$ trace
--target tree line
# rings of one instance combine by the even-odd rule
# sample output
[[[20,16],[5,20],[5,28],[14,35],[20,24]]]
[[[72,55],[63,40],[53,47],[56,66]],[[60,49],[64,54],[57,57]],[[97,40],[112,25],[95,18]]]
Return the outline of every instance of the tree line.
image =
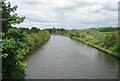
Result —
[[[62,28],[58,28],[52,27],[54,28],[46,28],[45,30],[49,31],[51,34],[60,35],[66,35],[66,34],[68,31],[66,29]]]
[[[24,57],[32,50],[34,50],[36,48],[41,46],[50,39],[50,33],[46,30],[41,30],[35,27],[30,28],[32,29],[24,28],[18,28],[11,26],[13,25],[22,23],[24,21],[25,17],[19,17],[15,12],[17,8],[17,6],[11,7],[11,6],[10,2],[6,3],[7,2],[2,2],[1,5],[0,12],[2,16],[2,20],[1,18],[0,20],[2,23],[2,32],[0,32],[2,37],[1,49],[2,53],[2,78],[4,79],[24,79],[24,77],[25,73],[24,73],[26,65],[27,65],[26,62],[23,62]],[[22,81],[24,80],[20,80]],[[11,14],[12,13],[14,14]]]

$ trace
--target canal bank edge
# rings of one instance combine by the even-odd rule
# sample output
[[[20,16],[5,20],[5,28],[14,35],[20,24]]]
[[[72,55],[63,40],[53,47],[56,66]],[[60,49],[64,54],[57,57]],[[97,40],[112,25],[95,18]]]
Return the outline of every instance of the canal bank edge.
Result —
[[[96,45],[89,43],[91,42],[86,42],[77,37],[70,37],[68,38],[74,39],[87,45],[91,46],[95,48],[108,54],[118,59],[120,59],[120,54],[119,53],[115,53],[111,51],[108,50]]]

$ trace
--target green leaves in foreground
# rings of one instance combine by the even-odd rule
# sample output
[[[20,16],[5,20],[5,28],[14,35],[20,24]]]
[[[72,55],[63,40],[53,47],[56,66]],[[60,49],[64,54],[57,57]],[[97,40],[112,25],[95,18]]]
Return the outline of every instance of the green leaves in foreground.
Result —
[[[3,79],[23,79],[24,77],[24,71],[27,64],[24,62],[21,61],[24,59],[24,58],[27,53],[28,55],[28,52],[36,48],[37,47],[43,46],[42,45],[42,44],[48,41],[50,37],[50,33],[47,31],[40,31],[37,33],[32,33],[28,35],[28,33],[18,28],[11,28],[4,34],[2,44],[2,53],[3,71],[2,69],[3,75]]]
[[[0,35],[3,34],[2,39],[3,37],[3,40],[0,40],[0,44],[1,44],[2,48],[0,48],[0,51],[2,51],[2,78],[5,79],[24,79],[24,71],[27,64],[24,62],[21,61],[24,59],[24,58],[27,53],[36,47],[40,46],[47,41],[50,37],[50,35],[48,31],[41,31],[40,29],[33,27],[32,29],[20,28],[13,28],[12,25],[19,24],[23,22],[25,18],[26,17],[19,17],[15,12],[17,8],[17,6],[14,6],[12,7],[9,1],[8,3],[3,2],[1,3],[0,14],[2,15],[2,19],[0,19],[1,22],[2,20],[2,34],[0,31]],[[2,45],[1,42],[2,41]]]
[[[24,68],[26,64],[22,63],[21,61],[24,57],[27,52],[29,52],[29,47],[25,44],[19,41],[17,41],[13,38],[7,39],[6,37],[4,40],[3,38],[2,52],[3,52],[2,56],[3,56],[2,60],[3,64],[3,78],[9,79],[10,77],[11,79],[14,78],[12,79],[19,78],[23,78],[24,76],[24,71],[23,66]]]

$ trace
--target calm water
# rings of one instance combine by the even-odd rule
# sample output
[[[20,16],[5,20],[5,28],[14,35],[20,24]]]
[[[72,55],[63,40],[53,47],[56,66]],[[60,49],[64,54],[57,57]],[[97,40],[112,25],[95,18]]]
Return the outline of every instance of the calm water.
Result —
[[[26,79],[117,79],[118,75],[118,60],[96,49],[89,46],[76,41],[71,39],[67,37],[57,36],[51,36],[51,39],[44,45],[38,50],[37,50],[31,55],[26,60],[28,64],[26,72]]]

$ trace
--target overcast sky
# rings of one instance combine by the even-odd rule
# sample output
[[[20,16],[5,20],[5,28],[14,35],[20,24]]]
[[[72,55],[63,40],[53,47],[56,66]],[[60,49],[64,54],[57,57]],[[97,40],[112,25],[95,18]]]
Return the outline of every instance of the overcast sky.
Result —
[[[111,0],[111,3],[110,0],[36,0],[8,0],[6,1],[11,2],[12,5],[17,5],[18,7],[17,11],[15,12],[20,16],[25,16],[26,19],[25,20],[22,24],[16,25],[16,26],[20,27],[18,26],[26,27],[30,28],[34,26],[37,27],[41,28],[41,29],[45,28],[56,27],[70,29],[76,28],[77,29],[85,28],[96,27],[107,27],[114,26],[114,27],[118,25],[118,0]]]

